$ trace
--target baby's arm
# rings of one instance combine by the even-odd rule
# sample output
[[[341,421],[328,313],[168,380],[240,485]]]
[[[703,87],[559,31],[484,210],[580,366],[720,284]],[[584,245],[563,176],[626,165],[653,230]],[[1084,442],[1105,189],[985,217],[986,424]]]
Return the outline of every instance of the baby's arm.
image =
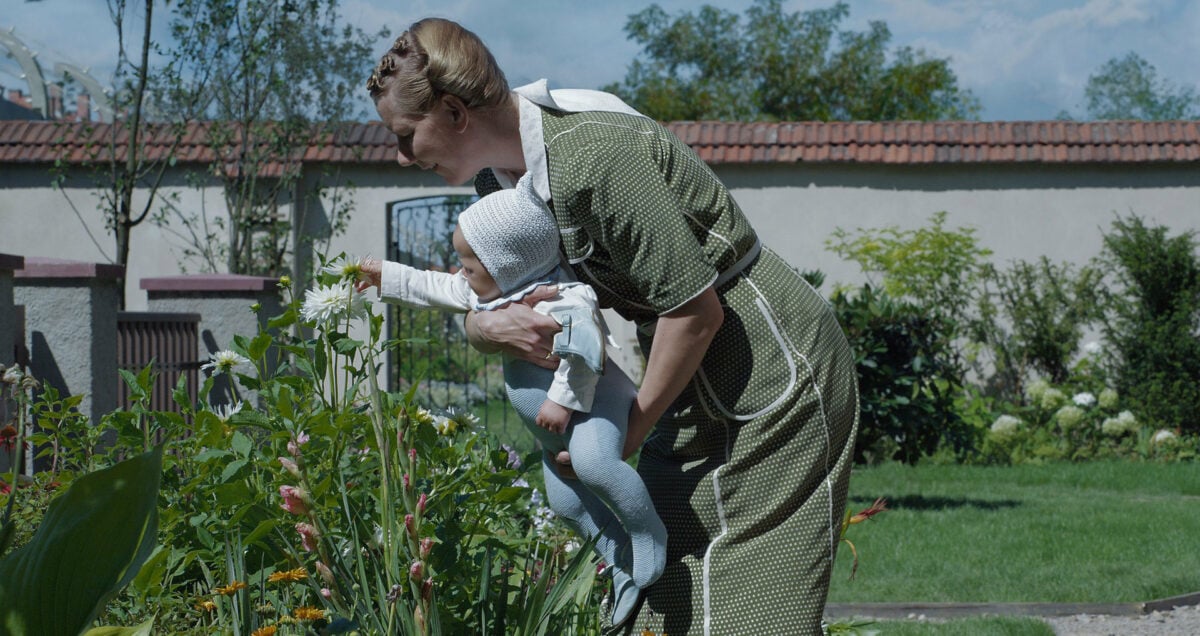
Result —
[[[561,434],[565,432],[571,418],[575,411],[548,399],[543,402],[540,408],[536,418],[537,425],[547,430],[557,434]]]
[[[467,312],[472,306],[473,296],[466,280],[460,273],[453,274],[414,268],[397,262],[372,260],[364,263],[363,268],[366,278],[366,285],[360,284],[360,290],[366,286],[375,285],[379,287],[381,300],[418,308],[444,309],[459,312]]]

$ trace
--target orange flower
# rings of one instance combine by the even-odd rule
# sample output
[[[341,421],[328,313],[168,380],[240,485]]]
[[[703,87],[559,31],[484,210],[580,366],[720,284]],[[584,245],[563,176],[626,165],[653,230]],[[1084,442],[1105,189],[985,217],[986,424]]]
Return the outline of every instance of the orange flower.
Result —
[[[275,625],[269,625],[260,628],[252,632],[251,636],[273,636],[276,634],[277,628]]]
[[[291,570],[277,572],[270,574],[267,581],[273,583],[280,582],[295,582],[305,580],[308,576],[307,571],[302,567]]]
[[[216,610],[216,604],[211,600],[207,600],[199,601],[195,604],[195,609],[212,612]]]
[[[298,607],[293,612],[294,619],[303,620],[308,620],[312,621],[319,620],[324,618],[324,610],[311,607]]]
[[[213,593],[226,596],[233,596],[239,590],[247,587],[246,583],[234,580],[229,586],[215,588]]]

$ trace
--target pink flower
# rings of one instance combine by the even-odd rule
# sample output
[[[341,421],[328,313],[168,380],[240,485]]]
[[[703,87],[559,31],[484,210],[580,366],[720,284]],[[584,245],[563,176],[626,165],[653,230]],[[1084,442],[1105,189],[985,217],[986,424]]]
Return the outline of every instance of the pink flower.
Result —
[[[302,522],[295,524],[295,529],[300,535],[303,549],[309,553],[317,549],[317,544],[320,537],[320,534],[316,527],[310,524]]]
[[[415,580],[419,580],[423,573],[423,563],[419,560],[413,562],[410,567],[410,577]]]
[[[404,523],[406,530],[411,537],[415,538],[417,535],[417,531],[415,523],[415,517],[411,514],[406,514],[404,519]]]
[[[422,559],[426,559],[431,552],[434,542],[432,538],[428,537],[422,539],[419,545],[419,555]]]
[[[280,495],[284,500],[280,507],[286,511],[293,514],[302,515],[307,513],[309,500],[308,494],[302,489],[294,486],[284,485],[279,488]]]
[[[409,474],[405,473],[403,476],[403,486],[405,491],[411,490],[411,479]]]
[[[320,591],[321,596],[326,599],[332,599],[332,593],[329,588],[321,588]]]
[[[424,601],[429,601],[431,597],[433,585],[433,581],[431,577],[424,580],[422,587],[421,594]]]
[[[411,448],[413,449],[409,449],[408,454],[411,463],[412,462],[416,462],[417,452],[415,448]]]
[[[309,435],[303,432],[300,432],[288,442],[287,449],[290,454],[298,458],[300,455],[300,447],[307,443],[310,439]]]
[[[417,505],[417,511],[418,515],[424,515],[426,509],[427,501],[427,493],[421,493],[418,498]]]

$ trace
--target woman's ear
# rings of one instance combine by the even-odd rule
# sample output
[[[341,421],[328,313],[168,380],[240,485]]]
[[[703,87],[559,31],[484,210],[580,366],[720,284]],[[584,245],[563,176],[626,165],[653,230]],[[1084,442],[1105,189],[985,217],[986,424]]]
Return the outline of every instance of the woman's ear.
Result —
[[[454,95],[447,94],[442,96],[442,101],[445,111],[453,130],[460,133],[465,131],[469,122],[470,116],[470,110],[460,98]]]

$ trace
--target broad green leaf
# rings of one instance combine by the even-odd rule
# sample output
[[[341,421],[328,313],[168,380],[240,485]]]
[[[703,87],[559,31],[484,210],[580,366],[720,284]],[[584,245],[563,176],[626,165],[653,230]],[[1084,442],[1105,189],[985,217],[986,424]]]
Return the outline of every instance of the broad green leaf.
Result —
[[[83,636],[151,636],[153,632],[154,617],[136,626],[130,627],[122,627],[106,626],[93,628],[84,633]]]
[[[51,634],[80,634],[95,618],[108,601],[133,579],[156,545],[158,515],[156,505],[161,476],[163,446],[159,445],[149,452],[75,480],[63,495],[52,502],[32,540],[0,561],[0,631],[17,636]]]

